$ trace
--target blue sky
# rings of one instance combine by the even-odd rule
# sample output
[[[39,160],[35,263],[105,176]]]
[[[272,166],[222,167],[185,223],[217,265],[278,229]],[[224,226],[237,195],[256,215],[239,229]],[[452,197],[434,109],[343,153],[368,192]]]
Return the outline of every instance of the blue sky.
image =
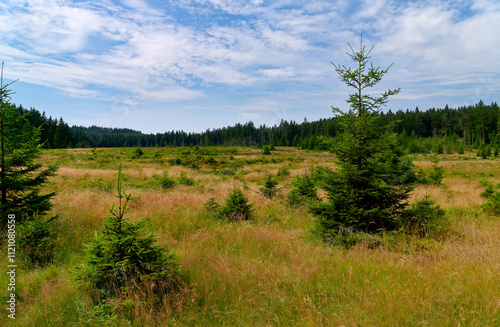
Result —
[[[20,79],[11,87],[15,93],[12,101],[25,107],[34,107],[53,117],[63,117],[70,125],[126,127],[149,133],[182,130],[194,132],[251,121],[258,125],[278,125],[281,119],[302,122],[305,116],[310,121],[332,116],[331,106],[349,109],[345,101],[351,90],[338,79],[331,63],[350,65],[347,42],[357,48],[361,32],[367,45],[375,45],[371,58],[376,66],[394,65],[381,83],[369,92],[381,93],[388,88],[401,87],[402,92],[390,100],[385,110],[443,107],[447,104],[453,107],[477,103],[481,99],[487,103],[500,101],[500,2],[496,0],[404,1],[378,0],[355,1],[275,0],[104,0],[100,1],[68,0],[3,0],[0,4],[0,60],[5,61],[5,79]]]

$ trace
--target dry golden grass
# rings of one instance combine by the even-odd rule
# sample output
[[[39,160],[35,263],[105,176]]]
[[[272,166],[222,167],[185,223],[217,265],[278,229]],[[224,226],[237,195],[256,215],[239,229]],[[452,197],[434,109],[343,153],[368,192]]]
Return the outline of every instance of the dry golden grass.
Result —
[[[455,178],[454,179],[444,178],[441,185],[438,186],[434,185],[420,185],[413,191],[410,198],[410,202],[416,201],[427,195],[429,195],[444,208],[461,207],[471,207],[475,208],[484,203],[485,199],[480,196],[480,193],[484,191],[484,187],[479,187],[477,181],[466,180]]]
[[[77,326],[126,325],[123,320],[113,323],[111,318],[98,313],[89,299],[77,289],[73,280],[75,268],[81,264],[81,250],[102,224],[111,203],[116,203],[115,192],[84,184],[90,180],[115,184],[117,163],[103,161],[103,156],[122,157],[124,172],[132,186],[128,189],[141,197],[131,203],[129,216],[135,220],[149,218],[149,229],[156,234],[159,244],[180,254],[179,261],[191,281],[166,310],[150,310],[146,301],[120,316],[133,316],[136,326],[468,326],[500,326],[500,220],[481,212],[480,206],[485,200],[478,195],[485,189],[478,184],[482,178],[496,183],[500,169],[499,160],[463,160],[453,156],[443,156],[440,165],[446,168],[442,186],[420,186],[413,191],[411,202],[429,193],[449,214],[451,231],[444,240],[401,239],[398,246],[373,249],[360,246],[348,250],[329,247],[323,244],[311,234],[316,220],[304,208],[290,209],[283,205],[283,196],[291,189],[286,185],[294,176],[306,172],[314,163],[335,168],[330,154],[281,148],[272,155],[281,162],[248,164],[236,169],[236,177],[212,173],[213,167],[205,165],[198,171],[145,158],[129,161],[131,149],[98,149],[97,159],[84,159],[92,154],[90,149],[47,152],[43,157],[46,162],[63,162],[58,174],[46,189],[59,191],[54,200],[53,213],[61,215],[55,223],[60,236],[59,244],[60,256],[55,265],[20,273],[19,281],[21,298],[19,326]],[[241,187],[254,207],[254,221],[227,223],[207,216],[203,204],[212,196],[221,204],[234,185]],[[281,166],[289,166],[291,175],[281,182],[282,196],[271,200],[261,196],[259,189],[267,173],[275,174]],[[178,185],[168,191],[144,186],[155,175],[162,175],[165,169],[173,179],[185,173],[197,183],[193,186]],[[238,147],[234,160],[262,159],[262,150]],[[137,303],[148,297],[147,289],[139,288],[129,295]],[[164,159],[178,157],[178,149],[159,149]],[[421,156],[416,161],[418,168],[431,169],[428,158]],[[0,266],[0,273],[5,281],[6,268]],[[229,153],[216,157],[228,161]],[[305,160],[288,161],[289,156]],[[0,325],[7,321],[0,317]]]

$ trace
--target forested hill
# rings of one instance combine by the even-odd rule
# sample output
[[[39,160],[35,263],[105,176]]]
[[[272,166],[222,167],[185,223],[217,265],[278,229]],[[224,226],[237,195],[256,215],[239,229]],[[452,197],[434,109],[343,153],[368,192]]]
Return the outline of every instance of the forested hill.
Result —
[[[188,133],[181,131],[175,131],[153,134],[146,134],[130,129],[108,128],[95,126],[87,127],[74,126],[70,128],[62,119],[52,119],[32,108],[28,110],[20,106],[16,108],[19,114],[26,114],[31,124],[37,127],[42,126],[42,138],[45,148],[97,147],[129,147],[209,145],[216,145],[220,146],[235,145],[252,146],[262,144],[273,144],[277,146],[298,146],[309,149],[313,149],[319,147],[319,136],[335,136],[338,131],[338,127],[335,118],[322,119],[312,122],[305,120],[300,123],[282,120],[279,125],[269,126],[262,125],[257,127],[251,122],[228,127],[209,130],[201,133]],[[440,109],[433,108],[423,111],[419,109],[393,112],[381,113],[377,123],[384,125],[392,124],[393,129],[407,142],[418,148],[422,144],[417,141],[428,137],[439,138],[453,142],[462,141],[465,146],[470,145],[488,144],[500,137],[500,108],[496,103],[486,104],[481,101],[475,105],[456,108],[447,107]],[[412,149],[417,151],[426,149]]]

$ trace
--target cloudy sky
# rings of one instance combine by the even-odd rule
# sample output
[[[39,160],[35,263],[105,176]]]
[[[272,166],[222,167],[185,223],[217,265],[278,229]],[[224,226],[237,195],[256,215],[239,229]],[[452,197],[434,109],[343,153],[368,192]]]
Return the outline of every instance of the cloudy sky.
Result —
[[[5,61],[4,76],[5,80],[18,79],[12,86],[14,103],[44,111],[52,117],[62,117],[71,125],[125,127],[153,133],[171,130],[198,131],[252,121],[256,124],[274,125],[282,119],[302,122],[305,116],[310,121],[332,116],[331,106],[348,108],[345,101],[350,90],[338,78],[331,63],[350,65],[347,42],[357,48],[361,32],[367,45],[375,45],[371,60],[383,68],[394,63],[382,83],[371,91],[380,93],[389,88],[402,87],[402,92],[390,100],[386,110],[469,105],[479,101],[500,102],[500,0],[401,1],[381,0],[352,1],[280,0],[88,0],[3,0],[0,4],[0,60]]]

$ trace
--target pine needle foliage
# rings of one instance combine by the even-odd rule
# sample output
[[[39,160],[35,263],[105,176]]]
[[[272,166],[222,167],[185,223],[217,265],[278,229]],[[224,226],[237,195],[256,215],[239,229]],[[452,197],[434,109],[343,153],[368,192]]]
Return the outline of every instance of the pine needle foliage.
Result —
[[[230,221],[237,221],[248,220],[252,219],[253,210],[252,209],[253,205],[249,203],[248,199],[241,190],[241,189],[235,186],[226,199],[224,206],[220,207],[219,212],[221,217]]]
[[[319,196],[318,198],[316,187],[310,173],[305,173],[297,177],[291,182],[294,187],[287,195],[286,200],[287,205],[291,207],[295,207],[319,201]]]
[[[436,165],[439,163],[439,159],[436,154],[430,158],[430,160],[432,164],[432,170],[428,173],[421,169],[419,170],[418,175],[418,180],[421,184],[428,185],[440,185],[444,177],[444,168]]]
[[[482,186],[486,186],[485,190],[479,196],[486,198],[487,202],[482,205],[483,210],[493,215],[500,215],[500,184],[494,185],[484,180],[481,184]]]
[[[19,248],[21,247],[20,256],[24,263],[29,268],[42,267],[52,262],[55,256],[55,249],[58,241],[52,226],[53,221],[59,216],[42,216],[35,214],[34,216],[24,220],[19,226],[17,235]]]
[[[252,211],[253,204],[250,204],[248,199],[241,190],[240,188],[235,185],[228,195],[225,201],[224,205],[221,206],[213,197],[204,203],[205,208],[209,215],[213,217],[230,221],[238,221],[249,220],[253,218],[253,209]]]
[[[112,204],[110,210],[110,215],[106,218],[102,231],[96,234],[95,239],[86,244],[85,255],[85,266],[79,278],[90,288],[97,291],[97,300],[104,300],[118,295],[127,290],[130,285],[146,283],[155,284],[160,295],[176,289],[180,282],[180,268],[176,261],[176,255],[172,252],[167,253],[164,249],[154,244],[157,240],[153,235],[145,233],[145,221],[133,222],[125,217],[129,210],[128,203],[134,199],[133,194],[126,193],[126,189],[123,184],[121,165],[118,174],[117,191],[118,205]]]
[[[261,193],[266,197],[270,199],[274,198],[277,194],[278,193],[278,189],[277,187],[278,183],[273,177],[271,174],[268,174],[265,179],[264,182],[264,186],[260,188]]]
[[[414,177],[412,162],[403,160],[402,152],[397,144],[397,138],[388,126],[382,127],[376,123],[382,107],[388,102],[388,98],[399,93],[401,89],[388,90],[377,97],[363,92],[365,89],[373,87],[380,82],[391,66],[385,69],[368,64],[373,47],[368,50],[363,44],[362,37],[359,51],[355,51],[349,44],[352,53],[347,53],[358,66],[354,68],[333,64],[340,79],[347,85],[354,88],[356,92],[350,95],[347,101],[351,108],[347,113],[338,108],[332,108],[341,130],[333,150],[337,156],[340,169],[330,174],[325,182],[324,188],[327,194],[328,202],[313,203],[310,207],[311,212],[319,218],[320,229],[326,238],[338,234],[339,229],[346,228],[355,231],[373,233],[397,228],[399,218],[406,210],[409,193],[413,188],[409,181]],[[398,176],[409,176],[403,179]]]
[[[27,118],[27,114],[23,115],[18,114],[15,107],[10,102],[13,92],[8,88],[12,83],[3,85],[3,62],[2,65],[2,75],[0,83],[0,213],[5,223],[8,214],[16,214],[18,224],[25,217],[31,217],[37,213],[42,214],[51,209],[50,199],[56,194],[54,192],[42,195],[38,193],[42,185],[47,182],[48,178],[56,174],[57,166],[52,165],[44,169],[41,163],[35,162],[40,156],[42,149],[40,142],[41,127],[37,128],[33,127]]]
[[[444,228],[447,224],[445,217],[445,212],[429,195],[425,195],[422,199],[411,205],[407,212],[407,214],[403,216],[403,229],[408,233],[422,237],[428,236],[438,232]]]

